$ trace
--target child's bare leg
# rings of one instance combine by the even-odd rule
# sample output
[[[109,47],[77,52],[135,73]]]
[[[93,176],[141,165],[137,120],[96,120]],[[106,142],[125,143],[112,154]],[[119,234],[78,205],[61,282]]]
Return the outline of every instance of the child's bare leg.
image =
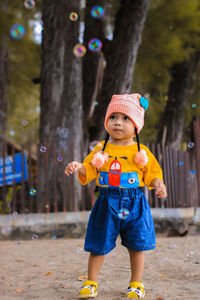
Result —
[[[129,249],[128,249],[130,256],[131,274],[131,282],[134,281],[140,281],[142,277],[144,266],[144,255],[143,251],[137,251]]]
[[[103,264],[105,255],[97,255],[90,253],[89,259],[88,262],[88,280],[97,281],[98,274]]]

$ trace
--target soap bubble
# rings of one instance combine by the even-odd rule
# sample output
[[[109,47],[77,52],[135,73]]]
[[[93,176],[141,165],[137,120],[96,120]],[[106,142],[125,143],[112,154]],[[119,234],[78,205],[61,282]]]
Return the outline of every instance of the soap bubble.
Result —
[[[25,0],[24,2],[24,6],[28,9],[32,9],[35,5],[35,1],[33,0]]]
[[[104,13],[104,11],[103,7],[97,5],[93,7],[90,12],[92,17],[99,19],[103,17]]]
[[[3,235],[9,235],[12,229],[13,228],[9,225],[2,227],[1,231]]]
[[[40,148],[40,152],[44,153],[45,151],[46,153],[47,148],[45,146],[41,146]]]
[[[31,196],[35,196],[37,194],[37,190],[33,188],[31,188],[29,192],[29,193]]]
[[[120,210],[118,214],[119,218],[123,219],[127,219],[130,213],[128,209],[123,208],[121,209]]]
[[[194,148],[194,143],[193,142],[189,142],[188,145],[189,150],[190,149]]]
[[[26,32],[23,26],[19,24],[14,24],[10,29],[10,34],[12,38],[17,39],[22,39],[24,36]]]
[[[93,52],[98,52],[100,51],[102,47],[102,42],[98,39],[94,38],[90,40],[88,44],[88,48]]]
[[[196,108],[196,104],[192,104],[192,108]]]
[[[28,122],[27,120],[23,120],[22,123],[23,126],[25,126],[29,123]]]
[[[71,12],[69,16],[70,20],[73,21],[73,22],[78,20],[78,14],[75,12]]]
[[[78,44],[74,46],[73,51],[73,52],[76,57],[83,57],[85,55],[86,51],[86,49],[84,45],[82,44]]]
[[[147,92],[144,96],[144,98],[148,100],[149,98],[149,94]]]
[[[58,162],[62,162],[63,161],[63,157],[61,156],[60,155],[57,159]]]
[[[32,237],[32,240],[38,240],[38,237],[35,233]]]
[[[183,165],[183,161],[180,161],[179,164],[181,167]]]

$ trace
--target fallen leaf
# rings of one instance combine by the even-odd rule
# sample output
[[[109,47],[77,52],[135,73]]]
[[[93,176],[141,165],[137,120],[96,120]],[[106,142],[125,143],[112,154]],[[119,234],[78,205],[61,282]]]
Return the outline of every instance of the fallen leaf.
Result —
[[[164,298],[160,297],[159,297],[155,300],[164,300]]]
[[[52,272],[48,272],[45,274],[42,275],[44,276],[52,276],[54,274]]]
[[[86,275],[81,275],[77,277],[77,280],[82,281],[83,279],[87,279],[89,277]]]
[[[19,293],[23,293],[23,289],[19,287],[20,288],[16,288],[15,291]]]
[[[23,260],[20,259],[16,259],[16,262],[21,262]]]

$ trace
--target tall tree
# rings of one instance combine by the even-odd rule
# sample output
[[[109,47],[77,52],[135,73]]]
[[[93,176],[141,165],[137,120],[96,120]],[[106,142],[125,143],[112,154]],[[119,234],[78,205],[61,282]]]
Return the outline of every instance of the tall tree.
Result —
[[[76,57],[73,53],[73,47],[78,43],[80,22],[71,22],[68,15],[72,12],[76,12],[79,16],[80,8],[80,0],[62,0],[58,2],[51,0],[43,0],[43,5],[42,9],[43,19],[42,54],[41,77],[41,98],[40,139],[41,145],[47,146],[47,152],[41,154],[40,158],[39,181],[39,197],[42,211],[45,206],[45,196],[47,182],[50,182],[49,193],[50,205],[53,205],[54,195],[52,185],[54,181],[53,156],[54,146],[54,140],[56,143],[56,151],[57,155],[65,154],[65,159],[64,164],[73,160],[82,160],[82,91],[81,68],[81,59]],[[79,202],[81,198],[81,186],[77,184],[77,176],[71,176],[64,179],[68,197],[74,200],[74,207],[68,208],[77,210],[79,207]],[[57,187],[59,208],[61,208],[63,199],[62,196],[62,188],[63,184],[62,179],[64,170],[60,166],[55,180]],[[48,174],[46,174],[44,155],[48,156],[49,170]]]
[[[180,149],[183,133],[185,116],[186,114],[186,109],[188,105],[190,99],[189,95],[192,88],[193,90],[194,81],[198,67],[198,65],[200,58],[200,52],[192,54],[189,60],[177,64],[172,67],[172,80],[171,80],[168,92],[168,99],[164,110],[162,115],[160,119],[157,140],[158,143],[163,143],[176,149]]]
[[[128,93],[131,91],[134,68],[139,47],[142,37],[142,33],[147,15],[149,4],[149,0],[121,0],[118,11],[115,18],[113,37],[111,41],[107,40],[102,49],[106,64],[102,81],[102,86],[97,96],[98,98],[98,104],[95,108],[92,117],[91,115],[88,122],[89,126],[90,141],[97,138],[104,138],[104,130],[103,124],[107,106],[113,94]],[[87,119],[87,115],[83,117]]]

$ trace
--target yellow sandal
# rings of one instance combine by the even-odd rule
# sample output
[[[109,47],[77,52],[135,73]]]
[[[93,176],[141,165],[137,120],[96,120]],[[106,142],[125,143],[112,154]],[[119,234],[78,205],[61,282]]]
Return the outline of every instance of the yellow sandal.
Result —
[[[144,298],[145,296],[144,286],[141,279],[140,282],[134,281],[135,282],[130,282],[129,286],[126,292],[126,297],[129,298],[135,298],[133,299]]]
[[[95,298],[97,295],[97,290],[98,286],[97,282],[89,280],[88,280],[84,282],[82,287],[81,288],[80,292],[78,296],[78,298],[83,298],[81,299],[88,298]]]

